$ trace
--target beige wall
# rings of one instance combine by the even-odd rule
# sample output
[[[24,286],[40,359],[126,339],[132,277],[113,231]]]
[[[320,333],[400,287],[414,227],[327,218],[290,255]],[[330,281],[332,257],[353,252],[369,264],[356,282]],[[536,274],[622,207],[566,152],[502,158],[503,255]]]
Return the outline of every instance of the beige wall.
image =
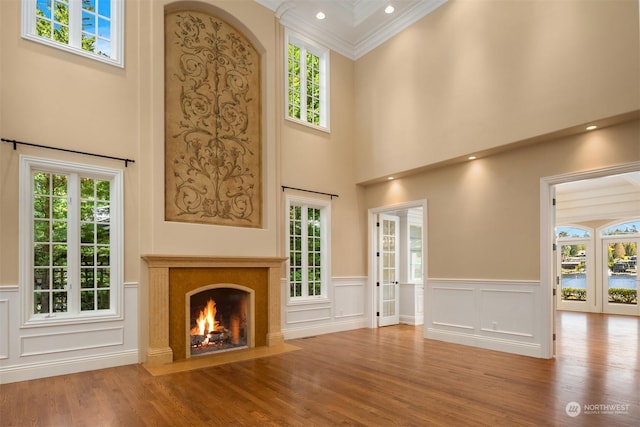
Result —
[[[332,250],[331,275],[336,276],[366,276],[364,211],[359,200],[360,188],[355,185],[353,140],[354,124],[353,62],[332,51],[330,59],[331,71],[330,91],[331,108],[331,133],[324,132],[287,120],[282,119],[281,140],[281,183],[286,186],[324,192],[339,195],[331,202],[332,222]],[[327,197],[287,190],[287,194],[327,199]]]
[[[20,38],[20,0],[0,1],[0,29],[1,57],[0,135],[4,138],[69,149],[133,159],[137,162],[125,169],[123,163],[23,146],[14,151],[12,145],[5,143],[0,144],[0,194],[2,202],[0,208],[0,247],[3,255],[0,259],[0,284],[15,285],[18,281],[18,163],[20,154],[59,159],[81,163],[88,163],[124,169],[125,205],[125,281],[136,281],[138,277],[138,255],[139,251],[138,230],[139,189],[138,185],[140,164],[145,162],[139,152],[140,115],[138,97],[139,69],[140,65],[135,47],[138,43],[137,18],[137,7],[127,6],[127,26],[126,69],[119,68],[94,61]]]
[[[435,11],[369,54],[357,61],[355,66],[357,182],[365,182],[390,174],[434,164],[471,153],[507,144],[595,120],[640,109],[640,44],[637,0],[605,1],[534,1],[450,0]]]
[[[366,187],[366,208],[372,208],[427,198],[428,209],[427,229],[427,273],[429,278],[455,278],[539,280],[540,263],[540,178],[602,168],[640,160],[640,121],[636,120],[607,128],[512,150],[488,157],[436,169],[409,177]]]

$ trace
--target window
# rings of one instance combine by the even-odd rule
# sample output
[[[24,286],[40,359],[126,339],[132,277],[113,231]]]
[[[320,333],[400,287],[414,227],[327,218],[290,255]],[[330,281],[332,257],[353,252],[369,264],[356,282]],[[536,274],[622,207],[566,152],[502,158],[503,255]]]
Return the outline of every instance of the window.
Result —
[[[287,198],[288,223],[287,250],[289,257],[289,267],[288,271],[289,293],[290,300],[297,299],[323,297],[327,298],[327,284],[329,273],[329,252],[330,204],[319,200],[295,198]]]
[[[422,226],[415,224],[409,224],[409,231],[410,256],[409,265],[409,280],[412,282],[422,282]]]
[[[286,96],[287,104],[286,118],[326,130],[329,130],[329,117],[328,113],[329,99],[329,50],[311,42],[291,32],[287,31],[285,38],[287,55],[285,67],[287,71],[285,86],[287,90]]]
[[[25,318],[25,322],[52,321],[118,315],[122,284],[122,202],[121,171],[21,156],[20,203],[20,222],[22,283]]]
[[[22,36],[27,39],[62,49],[67,51],[122,67],[124,63],[123,57],[124,21],[124,0],[22,0]]]

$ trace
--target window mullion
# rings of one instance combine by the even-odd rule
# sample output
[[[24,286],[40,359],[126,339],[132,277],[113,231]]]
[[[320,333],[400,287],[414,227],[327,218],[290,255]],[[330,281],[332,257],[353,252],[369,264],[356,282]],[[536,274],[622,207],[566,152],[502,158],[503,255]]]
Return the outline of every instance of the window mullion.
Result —
[[[81,49],[82,47],[82,0],[69,0],[69,45]]]
[[[306,58],[307,54],[307,49],[304,47],[300,47],[300,119],[304,121],[308,121],[307,118],[307,64]]]
[[[302,245],[301,249],[302,255],[301,254],[302,274],[302,297],[308,297],[308,283],[309,285],[308,276],[308,209],[308,205],[301,205],[301,234],[302,236],[301,241]]]
[[[80,218],[80,205],[79,176],[72,173],[69,177],[68,200],[68,214],[67,218],[68,248],[67,258],[68,268],[67,273],[68,275],[67,286],[69,302],[69,312],[75,314],[80,313],[79,304],[80,283],[79,266],[80,252],[79,254],[80,242],[79,224]]]

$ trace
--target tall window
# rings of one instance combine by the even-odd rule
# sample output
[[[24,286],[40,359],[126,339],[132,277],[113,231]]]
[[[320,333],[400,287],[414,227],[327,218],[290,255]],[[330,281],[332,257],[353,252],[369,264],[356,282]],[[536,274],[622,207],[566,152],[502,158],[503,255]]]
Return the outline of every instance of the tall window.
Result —
[[[81,317],[109,316],[118,314],[122,282],[121,274],[122,240],[121,232],[122,204],[121,171],[26,157],[21,158],[21,262],[25,284],[21,287],[28,290],[24,297],[27,316],[26,321],[62,319]]]
[[[124,0],[22,0],[22,36],[28,39],[119,66],[123,66]]]
[[[287,71],[286,80],[287,118],[327,130],[329,129],[329,118],[328,114],[329,98],[329,50],[311,42],[287,30],[286,37],[287,58],[285,66]]]
[[[329,251],[330,204],[319,200],[294,198],[287,198],[288,223],[287,250],[289,257],[289,264],[288,275],[290,299],[296,299],[320,297],[327,297]]]

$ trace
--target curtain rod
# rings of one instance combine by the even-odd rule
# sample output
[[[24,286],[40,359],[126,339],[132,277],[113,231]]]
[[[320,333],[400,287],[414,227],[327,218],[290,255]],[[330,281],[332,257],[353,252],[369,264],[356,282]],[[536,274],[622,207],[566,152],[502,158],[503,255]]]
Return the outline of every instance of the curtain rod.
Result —
[[[333,194],[329,193],[316,191],[312,190],[309,190],[298,188],[286,186],[282,185],[282,190],[284,193],[285,189],[289,189],[294,190],[306,192],[318,194],[329,196],[331,199],[339,197],[337,194]]]
[[[1,141],[13,144],[13,149],[16,150],[18,144],[23,145],[54,150],[66,152],[91,156],[109,159],[121,161],[125,162],[125,167],[128,167],[128,163],[135,163],[135,161],[130,159],[110,156],[67,149],[63,148],[53,147],[36,144],[24,142],[19,141],[10,139],[0,138]]]

